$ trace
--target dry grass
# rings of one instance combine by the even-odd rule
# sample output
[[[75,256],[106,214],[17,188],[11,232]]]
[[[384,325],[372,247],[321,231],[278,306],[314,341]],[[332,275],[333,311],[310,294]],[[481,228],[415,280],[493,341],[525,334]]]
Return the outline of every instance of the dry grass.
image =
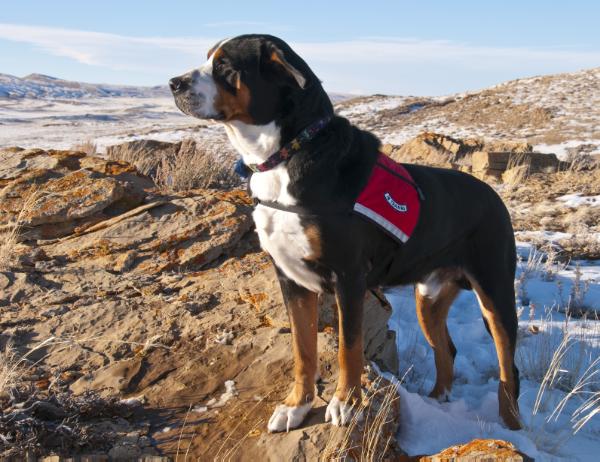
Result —
[[[72,150],[82,152],[86,154],[87,155],[92,156],[96,155],[97,151],[97,144],[90,139],[88,139],[72,146]]]
[[[529,340],[532,344],[525,348],[518,349],[517,357],[522,375],[527,379],[541,383],[547,380],[547,375],[549,370],[560,372],[560,381],[552,380],[553,387],[567,392],[571,391],[580,378],[583,372],[590,364],[590,358],[597,354],[598,349],[592,346],[594,339],[600,335],[600,325],[595,321],[590,322],[587,329],[573,327],[571,319],[567,317],[561,327],[557,327],[552,318],[553,309],[547,309],[545,316],[535,327],[536,334]],[[557,354],[565,348],[567,348],[563,355]],[[556,360],[560,360],[558,370],[556,366]]]
[[[3,351],[0,349],[0,398],[7,396],[12,388],[13,389],[20,381],[21,373],[21,362],[11,342],[8,342],[5,346]]]
[[[390,383],[382,387],[381,379],[377,378],[367,391],[361,404],[357,406],[349,426],[340,428],[332,427],[329,439],[320,457],[320,461],[336,461],[357,460],[367,462],[380,461],[385,459],[391,442],[394,437],[394,432],[385,431],[385,427],[392,422],[394,415],[393,411],[399,398],[396,386]]]
[[[11,391],[21,386],[23,382],[24,375],[34,366],[40,361],[33,363],[29,360],[34,353],[55,343],[57,338],[51,337],[38,344],[22,356],[18,355],[11,342],[9,340],[6,344],[3,351],[0,351],[0,397],[4,397],[10,395]]]
[[[597,348],[592,343],[600,334],[597,320],[589,323],[582,323],[578,326],[569,326],[570,321],[568,317],[561,328],[552,328],[550,315],[537,328],[532,340],[534,343],[518,350],[518,365],[524,377],[540,384],[535,399],[527,427],[530,439],[539,447],[543,447],[545,452],[558,455],[565,443],[584,427],[592,418],[600,413],[600,361]],[[565,411],[569,413],[567,422],[557,427],[556,422]],[[539,415],[539,419],[534,418]]]
[[[240,180],[233,170],[233,165],[228,162],[218,161],[213,154],[197,146],[195,149],[182,149],[174,157],[163,157],[158,165],[154,179],[155,183],[162,189],[168,192],[189,190],[199,188],[230,188],[240,184]]]
[[[6,270],[11,266],[11,262],[14,256],[14,249],[19,240],[25,219],[31,211],[40,196],[39,191],[32,187],[25,198],[21,209],[14,219],[4,226],[0,227],[0,270]],[[2,196],[0,192],[0,197]]]
[[[568,333],[565,327],[561,341],[552,352],[551,358],[541,382],[536,398],[533,410],[535,416],[549,401],[555,407],[545,421],[557,420],[566,407],[567,403],[575,399],[579,400],[579,405],[572,413],[570,418],[573,434],[579,431],[596,415],[600,413],[600,388],[598,379],[600,375],[600,358],[593,351],[589,351],[588,343]],[[554,388],[565,392],[557,405],[548,396]]]
[[[139,172],[152,178],[160,189],[166,192],[185,191],[198,188],[210,188],[227,189],[240,185],[240,179],[234,171],[233,158],[218,144],[201,144],[191,139],[187,139],[179,143],[170,143],[151,140],[140,140],[109,147],[106,153],[111,160],[120,160],[125,161],[135,166]]]
[[[530,173],[530,164],[527,162],[524,154],[515,154],[510,157],[506,170],[502,175],[504,186],[510,190],[518,188],[528,177]]]

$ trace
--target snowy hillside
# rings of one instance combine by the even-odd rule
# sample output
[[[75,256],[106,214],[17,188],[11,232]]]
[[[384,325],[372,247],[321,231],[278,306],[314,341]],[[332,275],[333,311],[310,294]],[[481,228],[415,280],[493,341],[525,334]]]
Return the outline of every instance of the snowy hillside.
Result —
[[[357,98],[337,104],[339,112],[360,126],[373,131],[386,143],[401,144],[424,131],[435,132],[458,138],[477,137],[500,140],[524,141],[536,146],[536,150],[566,155],[569,149],[576,149],[581,146],[583,151],[589,153],[600,153],[600,67],[576,72],[519,79],[503,83],[486,89],[441,97],[400,97],[379,95]]]
[[[169,92],[166,86],[145,87],[84,83],[65,80],[41,74],[31,74],[22,78],[6,74],[0,74],[0,98],[84,98],[107,97],[147,97],[168,96]]]

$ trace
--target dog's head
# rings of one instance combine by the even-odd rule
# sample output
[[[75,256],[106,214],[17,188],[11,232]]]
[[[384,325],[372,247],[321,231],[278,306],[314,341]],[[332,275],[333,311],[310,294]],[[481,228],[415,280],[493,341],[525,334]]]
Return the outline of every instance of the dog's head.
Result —
[[[254,125],[264,125],[297,108],[291,107],[304,96],[317,90],[324,94],[319,81],[304,61],[281,39],[268,35],[243,35],[234,38],[220,41],[209,50],[206,62],[197,69],[171,79],[169,84],[177,105],[186,114],[203,119],[213,119],[227,122],[235,120]]]

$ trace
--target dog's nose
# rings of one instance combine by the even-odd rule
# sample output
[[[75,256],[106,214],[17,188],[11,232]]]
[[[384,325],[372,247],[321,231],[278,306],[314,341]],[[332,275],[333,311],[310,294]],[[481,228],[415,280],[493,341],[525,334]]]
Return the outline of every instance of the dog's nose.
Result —
[[[183,91],[187,89],[188,88],[188,84],[186,81],[179,77],[175,77],[171,79],[170,78],[169,84],[170,88],[173,93],[178,93]]]

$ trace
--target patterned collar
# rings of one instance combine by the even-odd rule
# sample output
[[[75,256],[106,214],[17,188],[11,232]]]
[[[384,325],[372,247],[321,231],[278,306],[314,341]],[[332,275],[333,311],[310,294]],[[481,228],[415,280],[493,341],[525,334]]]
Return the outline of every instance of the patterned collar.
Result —
[[[301,131],[297,136],[262,163],[258,164],[251,164],[246,166],[254,172],[262,172],[270,170],[274,168],[281,163],[288,160],[301,149],[303,143],[309,141],[327,125],[334,116],[328,116],[318,120]]]

